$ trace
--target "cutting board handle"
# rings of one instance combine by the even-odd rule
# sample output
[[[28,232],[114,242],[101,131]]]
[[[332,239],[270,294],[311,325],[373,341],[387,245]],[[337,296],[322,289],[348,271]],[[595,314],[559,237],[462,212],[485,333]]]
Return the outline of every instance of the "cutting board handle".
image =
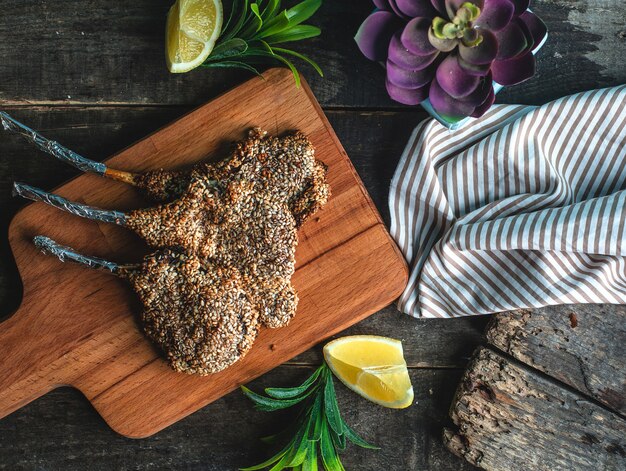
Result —
[[[4,417],[17,409],[61,385],[66,384],[63,371],[58,369],[47,357],[49,353],[49,347],[46,343],[46,331],[50,327],[44,322],[37,324],[36,315],[30,310],[28,305],[23,304],[12,316],[0,323],[0,418]]]

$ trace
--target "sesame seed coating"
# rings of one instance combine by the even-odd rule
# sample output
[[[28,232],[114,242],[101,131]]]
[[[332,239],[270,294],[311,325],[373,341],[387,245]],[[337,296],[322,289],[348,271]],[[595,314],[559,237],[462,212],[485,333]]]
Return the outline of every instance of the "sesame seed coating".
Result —
[[[238,270],[214,264],[203,263],[196,257],[171,249],[166,249],[147,256],[139,268],[121,269],[119,274],[130,281],[145,307],[141,317],[145,334],[163,350],[172,368],[177,371],[202,375],[221,371],[245,355],[251,348],[258,332],[258,313],[249,300]]]
[[[141,177],[141,185],[157,200],[170,202],[151,208],[132,211],[127,215],[126,224],[155,248],[171,247],[146,258],[139,274],[128,275],[145,306],[145,311],[142,317],[146,334],[162,348],[174,369],[189,373],[206,374],[221,370],[245,354],[256,337],[258,323],[274,328],[286,325],[296,313],[298,297],[290,282],[295,269],[295,252],[298,240],[297,229],[306,219],[325,204],[331,192],[326,180],[326,165],[314,159],[314,150],[309,140],[300,132],[281,137],[272,137],[255,128],[245,140],[238,143],[229,158],[215,163],[200,163],[189,172],[151,172]]]

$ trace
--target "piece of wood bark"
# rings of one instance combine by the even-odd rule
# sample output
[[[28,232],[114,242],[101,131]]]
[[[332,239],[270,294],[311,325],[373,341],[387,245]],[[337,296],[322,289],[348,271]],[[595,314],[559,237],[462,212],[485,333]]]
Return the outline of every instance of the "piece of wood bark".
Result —
[[[626,468],[626,420],[577,393],[563,387],[555,380],[486,348],[479,348],[462,379],[455,396],[450,413],[457,430],[445,429],[444,442],[451,451],[476,465],[488,470],[598,470],[617,470]]]
[[[621,414],[626,415],[626,306],[587,305],[549,307],[532,311],[520,311],[495,315],[485,331],[488,342],[523,362],[563,382],[601,402]]]
[[[254,410],[252,403],[239,391],[233,392],[150,438],[135,440],[120,436],[109,428],[80,393],[67,387],[52,392],[0,421],[0,471],[61,470],[68,471],[155,470],[220,471],[232,470],[258,463],[269,457],[270,450],[258,438],[283,430],[292,418],[292,411],[267,413]],[[473,467],[447,450],[441,441],[440,434],[454,389],[462,374],[462,370],[412,369],[409,373],[415,389],[416,404],[406,410],[390,410],[371,403],[345,388],[339,381],[334,381],[342,415],[348,424],[367,440],[379,446],[381,450],[367,450],[351,445],[340,456],[347,470],[372,471],[389,470],[450,471],[469,471]],[[266,387],[292,386],[301,383],[314,369],[289,366],[281,366],[248,385],[259,393]]]
[[[241,70],[198,69],[186,74],[170,74],[165,67],[164,52],[165,15],[173,1],[139,0],[117,4],[103,0],[67,0],[54,2],[37,0],[2,0],[3,17],[12,19],[0,24],[0,38],[11,38],[0,42],[1,75],[0,104],[190,104],[199,104],[252,76]],[[620,34],[624,29],[623,19],[625,8],[623,0],[605,0],[594,5],[584,0],[537,0],[531,7],[547,24],[550,37],[538,56],[537,76],[523,84],[508,88],[497,97],[502,102],[541,103],[577,91],[626,82],[623,60],[625,39]],[[353,39],[360,24],[374,8],[371,1],[333,0],[325,2],[310,22],[321,27],[322,36],[293,44],[295,49],[312,57],[324,69],[325,77],[321,78],[306,64],[296,61],[323,106],[404,108],[388,98],[384,86],[384,70],[380,65],[363,57]]]

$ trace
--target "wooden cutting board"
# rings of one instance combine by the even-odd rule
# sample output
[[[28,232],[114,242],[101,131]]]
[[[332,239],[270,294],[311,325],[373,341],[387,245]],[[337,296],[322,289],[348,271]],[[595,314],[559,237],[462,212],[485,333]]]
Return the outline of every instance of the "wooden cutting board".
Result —
[[[186,166],[207,158],[223,156],[231,142],[241,139],[249,128],[257,125],[276,135],[297,128],[309,136],[316,149],[316,157],[329,165],[328,177],[333,194],[328,204],[299,230],[297,269],[292,281],[301,298],[296,317],[285,329],[262,329],[250,354],[223,372],[201,378],[172,371],[143,333],[136,317],[141,308],[129,285],[114,276],[60,261],[37,251],[30,240],[41,233],[82,252],[120,262],[139,261],[148,249],[137,236],[121,227],[80,219],[39,203],[28,205],[16,215],[9,228],[9,239],[24,286],[23,302],[16,313],[0,325],[0,418],[55,388],[67,384],[80,390],[114,430],[128,437],[147,437],[391,303],[402,291],[407,281],[407,267],[343,149],[306,83],[296,89],[291,74],[286,69],[272,69],[265,74],[265,80],[254,78],[112,157],[108,162],[114,168],[137,171]],[[54,190],[64,197],[100,207],[124,210],[149,205],[134,188],[94,175],[83,175]]]

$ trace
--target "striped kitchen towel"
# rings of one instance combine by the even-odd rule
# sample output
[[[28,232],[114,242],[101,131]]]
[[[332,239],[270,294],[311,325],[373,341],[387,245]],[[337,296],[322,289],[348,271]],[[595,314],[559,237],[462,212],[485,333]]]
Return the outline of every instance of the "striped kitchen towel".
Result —
[[[424,121],[414,130],[393,178],[390,191],[391,232],[411,267],[409,282],[399,301],[399,309],[415,317],[453,317],[567,303],[626,303],[626,85],[571,95],[539,107],[515,105],[495,105],[483,116],[452,132],[433,120]]]

